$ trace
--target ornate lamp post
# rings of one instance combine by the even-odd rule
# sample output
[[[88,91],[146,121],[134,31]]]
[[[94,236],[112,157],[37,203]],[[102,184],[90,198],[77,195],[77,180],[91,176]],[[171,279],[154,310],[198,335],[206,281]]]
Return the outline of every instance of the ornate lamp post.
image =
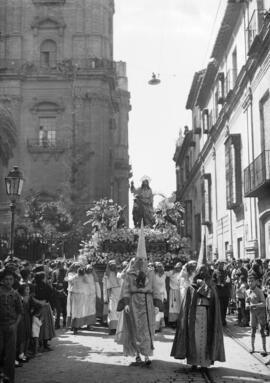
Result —
[[[5,177],[6,192],[10,200],[11,217],[10,238],[10,254],[11,260],[13,259],[14,251],[14,220],[16,205],[16,203],[19,198],[21,194],[24,180],[23,179],[22,174],[17,166],[14,166],[12,170],[10,171],[9,172],[7,177]]]

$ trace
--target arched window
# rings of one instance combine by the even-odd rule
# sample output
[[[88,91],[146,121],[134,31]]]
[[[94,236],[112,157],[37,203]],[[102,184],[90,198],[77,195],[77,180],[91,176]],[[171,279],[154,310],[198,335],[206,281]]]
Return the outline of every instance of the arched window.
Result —
[[[55,65],[56,64],[57,56],[57,47],[56,43],[52,40],[46,40],[41,44],[40,51],[40,62],[42,66],[50,67]]]

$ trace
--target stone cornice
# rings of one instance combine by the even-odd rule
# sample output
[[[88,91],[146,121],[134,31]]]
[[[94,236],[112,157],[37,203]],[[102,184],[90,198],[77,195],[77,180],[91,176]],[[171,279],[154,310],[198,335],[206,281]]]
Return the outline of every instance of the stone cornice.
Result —
[[[62,99],[56,99],[42,98],[38,98],[34,97],[33,100],[32,106],[30,107],[30,111],[35,114],[40,112],[43,111],[53,111],[57,113],[63,112],[65,109],[64,103]]]
[[[31,25],[31,27],[34,31],[34,35],[37,35],[39,29],[58,29],[59,32],[58,32],[60,36],[62,36],[64,32],[66,25],[63,20],[56,17],[52,15],[48,15],[43,17],[37,16],[35,17]]]
[[[242,10],[244,6],[244,1],[228,1],[227,4],[224,16],[221,22],[219,30],[217,34],[211,56],[213,58],[220,62],[223,54],[226,49],[233,34],[234,30]]]
[[[21,98],[23,97],[19,95],[15,95],[1,94],[0,92],[0,103],[8,103],[17,102],[21,102],[23,98]]]
[[[195,72],[190,90],[186,104],[186,109],[190,109],[191,110],[193,109],[196,102],[201,83],[205,74],[206,70],[204,69],[198,72]]]
[[[32,0],[33,4],[38,5],[64,5],[66,0]]]
[[[104,102],[109,102],[110,100],[110,99],[109,95],[105,94],[104,94],[97,92],[86,91],[82,98],[92,100],[96,100]]]

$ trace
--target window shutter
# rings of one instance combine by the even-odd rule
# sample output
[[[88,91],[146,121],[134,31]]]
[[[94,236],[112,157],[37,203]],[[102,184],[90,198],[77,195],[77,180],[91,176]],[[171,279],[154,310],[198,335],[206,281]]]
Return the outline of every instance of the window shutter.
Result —
[[[223,104],[224,100],[224,73],[222,72],[221,71],[218,75],[218,101],[217,99],[218,104]]]
[[[237,207],[241,204],[242,200],[242,180],[241,157],[241,134],[234,134],[229,136],[225,142],[225,161],[226,189],[226,197],[227,209],[233,209]]]
[[[203,129],[203,133],[207,134],[209,131],[209,113],[208,109],[204,109],[202,113]]]
[[[208,173],[203,175],[201,180],[202,196],[202,224],[207,225],[211,225],[212,217],[211,218],[212,213],[211,198],[211,175],[212,174]]]
[[[191,237],[192,237],[192,202],[191,200],[187,200],[186,202],[185,200],[185,219],[186,217],[185,226],[186,230],[185,235]]]

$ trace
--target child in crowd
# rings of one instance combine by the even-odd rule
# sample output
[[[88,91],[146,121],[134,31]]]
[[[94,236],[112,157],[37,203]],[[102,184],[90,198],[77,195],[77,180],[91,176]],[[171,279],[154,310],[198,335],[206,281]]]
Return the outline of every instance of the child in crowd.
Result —
[[[259,324],[260,326],[260,334],[261,332],[263,350],[261,353],[262,356],[267,356],[266,345],[265,326],[266,328],[266,309],[265,311],[266,304],[264,295],[262,290],[258,286],[258,276],[252,269],[248,276],[248,284],[249,288],[246,292],[246,304],[250,311],[251,331],[251,348],[250,353],[255,353],[255,339],[256,331]]]
[[[245,304],[245,299],[247,287],[246,279],[244,275],[241,275],[237,281],[236,284],[236,299],[238,314],[238,322],[237,324],[242,327],[244,327],[248,325],[248,321]]]
[[[33,355],[34,357],[39,355],[38,348],[39,350],[39,341],[40,329],[42,325],[43,321],[41,314],[41,311],[39,307],[36,307],[33,313],[32,322],[32,335],[34,347],[34,353]]]
[[[22,316],[22,305],[20,295],[13,289],[14,279],[14,274],[12,271],[5,269],[3,273],[2,282],[0,286],[0,356],[3,357],[3,375],[2,373],[3,380],[7,378],[10,383],[14,383],[15,371],[16,344],[17,328]]]

